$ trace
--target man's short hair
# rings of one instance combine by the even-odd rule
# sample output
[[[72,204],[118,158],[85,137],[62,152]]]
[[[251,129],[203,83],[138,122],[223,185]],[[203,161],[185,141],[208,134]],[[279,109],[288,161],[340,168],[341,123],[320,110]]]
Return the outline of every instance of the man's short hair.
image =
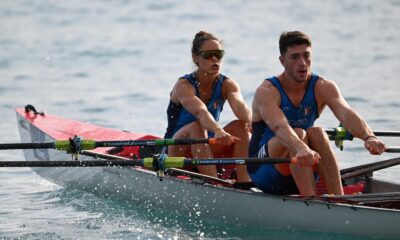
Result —
[[[288,47],[295,45],[300,45],[305,44],[309,47],[311,47],[311,39],[309,36],[302,32],[298,31],[289,31],[287,32],[283,32],[280,36],[279,44],[280,54],[282,55],[286,52]]]

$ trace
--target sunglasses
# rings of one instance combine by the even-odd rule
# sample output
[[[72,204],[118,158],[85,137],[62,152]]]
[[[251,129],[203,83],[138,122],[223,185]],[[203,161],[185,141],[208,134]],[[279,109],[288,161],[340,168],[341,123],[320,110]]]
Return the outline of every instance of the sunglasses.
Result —
[[[224,56],[224,50],[209,50],[207,51],[200,51],[197,55],[202,57],[203,58],[207,60],[212,60],[214,57],[219,60]]]

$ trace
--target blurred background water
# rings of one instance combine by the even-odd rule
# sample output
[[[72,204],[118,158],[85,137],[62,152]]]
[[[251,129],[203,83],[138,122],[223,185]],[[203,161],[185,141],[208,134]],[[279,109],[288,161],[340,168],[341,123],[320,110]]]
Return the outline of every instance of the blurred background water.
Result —
[[[109,1],[1,0],[0,8],[0,142],[19,142],[14,108],[31,104],[48,113],[108,127],[137,132],[163,135],[166,124],[166,109],[170,90],[178,77],[195,69],[191,59],[191,42],[196,32],[206,29],[224,40],[225,53],[223,73],[237,80],[247,103],[251,104],[255,88],[267,77],[282,72],[278,59],[278,39],[281,31],[300,30],[309,34],[313,41],[313,71],[336,82],[350,105],[364,117],[374,130],[400,130],[400,105],[398,77],[400,62],[400,1],[396,0],[338,0],[318,1],[306,0],[260,1],[231,0],[227,1],[197,0],[190,1],[170,0],[161,1],[129,0]],[[233,229],[222,224],[189,216],[178,216],[165,211],[139,208],[71,189],[65,189],[37,177],[29,168],[16,169],[4,168],[0,170],[0,239],[357,239],[353,237],[285,230],[260,232],[256,229]],[[361,141],[346,142],[344,152],[337,151],[342,168],[393,157],[395,153],[373,158],[364,151]],[[400,183],[400,167],[395,167],[375,173],[376,177]],[[338,122],[327,109],[317,123],[326,128],[338,126]],[[21,151],[2,151],[0,160],[23,160]],[[227,106],[221,120],[228,123],[234,116]],[[384,138],[389,146],[400,145],[398,139]]]

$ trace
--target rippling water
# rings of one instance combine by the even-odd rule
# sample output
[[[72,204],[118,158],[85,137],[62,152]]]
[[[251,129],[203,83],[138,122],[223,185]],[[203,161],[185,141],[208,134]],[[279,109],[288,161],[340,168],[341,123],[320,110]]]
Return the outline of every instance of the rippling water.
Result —
[[[119,129],[163,135],[166,123],[165,110],[167,105],[169,92],[178,77],[193,70],[190,53],[191,40],[198,30],[209,30],[224,40],[226,55],[223,72],[240,83],[247,104],[251,103],[254,90],[264,78],[282,71],[278,58],[278,38],[281,31],[298,29],[307,32],[313,39],[313,68],[315,72],[337,82],[347,100],[368,122],[374,130],[400,130],[400,108],[398,78],[398,68],[400,64],[400,2],[394,0],[300,1],[296,0],[278,1],[184,1],[170,0],[157,3],[153,1],[62,1],[2,0],[0,4],[0,94],[0,142],[19,142],[14,109],[29,103],[49,113]],[[19,239],[270,239],[356,239],[351,237],[284,230],[259,232],[255,229],[237,229],[193,216],[178,216],[168,212],[139,206],[130,206],[111,199],[99,198],[90,194],[54,185],[37,176],[29,168],[13,169],[0,169],[0,238]],[[395,156],[390,154],[380,157],[370,157],[362,148],[361,141],[346,142],[345,151],[338,152],[342,168]],[[400,168],[395,167],[375,173],[377,177],[399,182]],[[22,153],[17,151],[2,151],[0,160],[23,160]],[[325,128],[338,125],[329,111],[317,122]],[[221,120],[227,123],[234,115],[226,109]],[[398,145],[398,139],[386,139],[388,145]]]

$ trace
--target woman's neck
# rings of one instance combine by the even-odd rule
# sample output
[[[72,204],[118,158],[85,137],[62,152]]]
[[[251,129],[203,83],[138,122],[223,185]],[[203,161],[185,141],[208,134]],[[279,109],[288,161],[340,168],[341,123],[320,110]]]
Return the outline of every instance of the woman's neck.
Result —
[[[197,80],[200,85],[204,85],[201,87],[209,87],[213,85],[218,76],[218,74],[214,75],[214,74],[212,75],[205,72],[203,72],[199,70],[198,69],[195,73],[196,77]]]

